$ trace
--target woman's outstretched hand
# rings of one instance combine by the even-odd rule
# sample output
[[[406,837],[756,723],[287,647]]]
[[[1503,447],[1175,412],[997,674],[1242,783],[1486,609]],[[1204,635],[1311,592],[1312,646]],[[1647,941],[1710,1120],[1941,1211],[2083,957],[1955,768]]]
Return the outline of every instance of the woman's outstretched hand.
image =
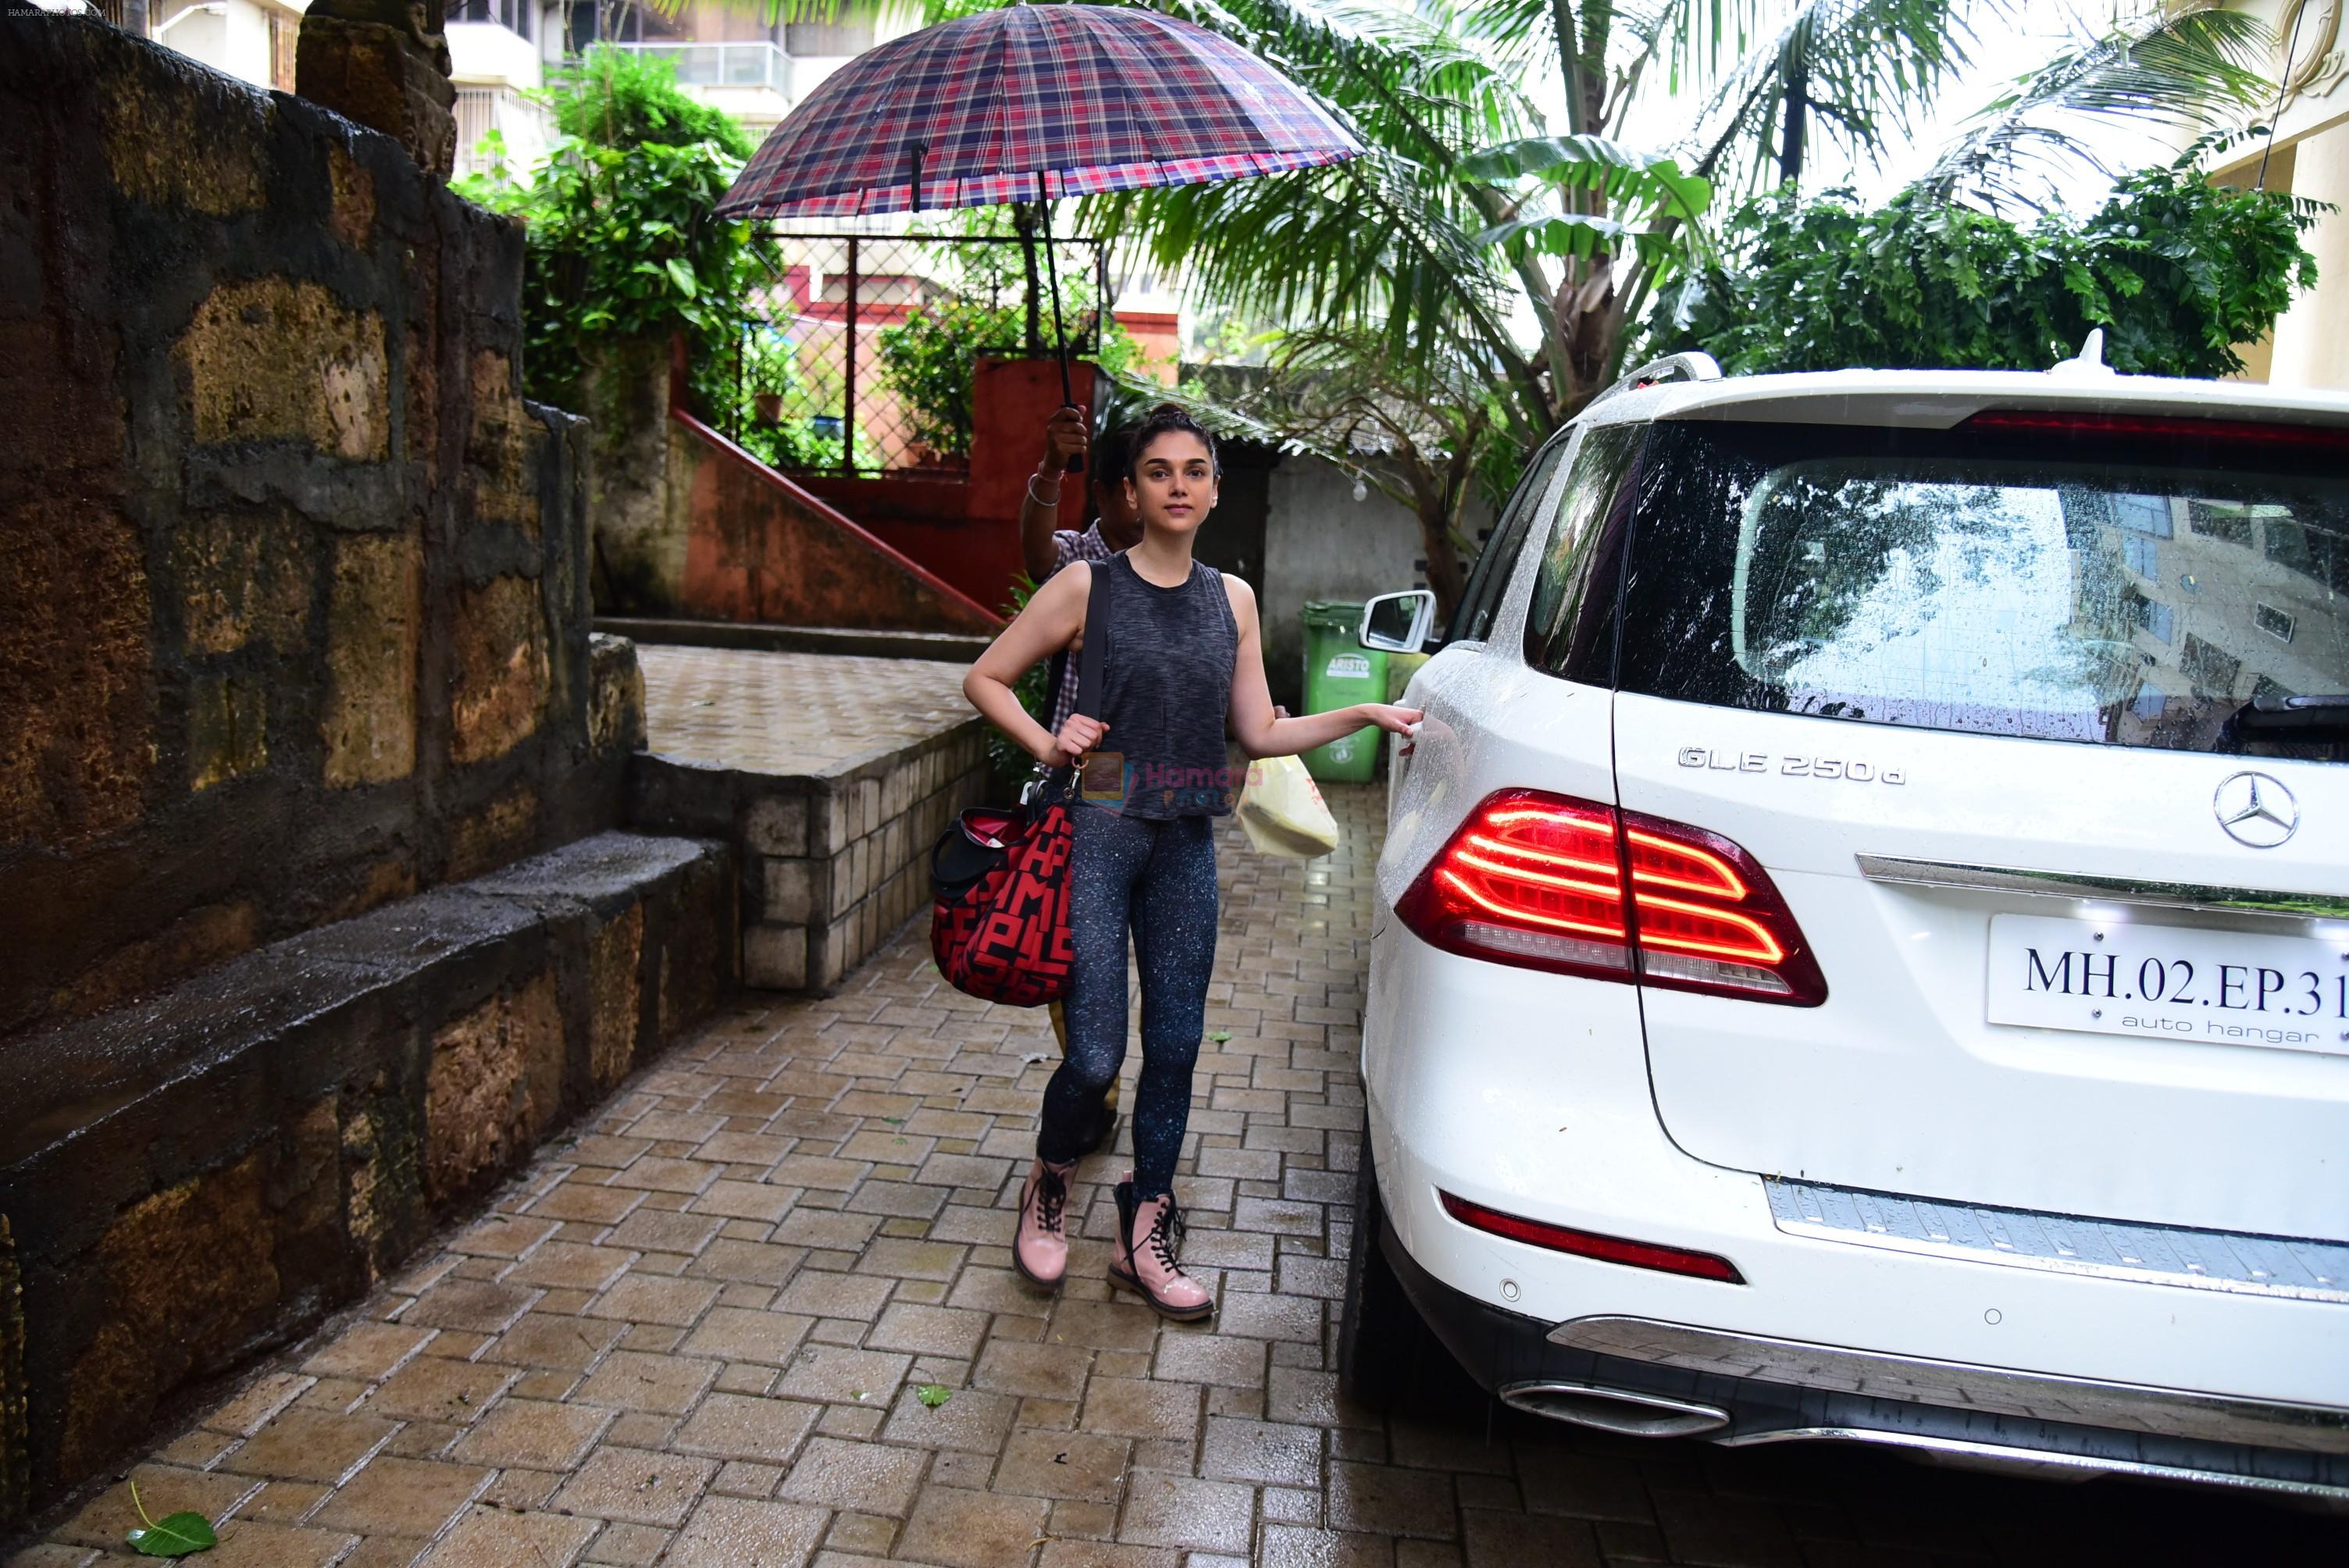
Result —
[[[1359,704],[1359,711],[1364,723],[1374,725],[1384,730],[1410,738],[1424,717],[1424,710],[1387,704]]]
[[[1065,767],[1072,764],[1081,757],[1095,749],[1108,731],[1108,727],[1097,719],[1079,714],[1071,714],[1054,740],[1053,754],[1040,759],[1049,767]]]

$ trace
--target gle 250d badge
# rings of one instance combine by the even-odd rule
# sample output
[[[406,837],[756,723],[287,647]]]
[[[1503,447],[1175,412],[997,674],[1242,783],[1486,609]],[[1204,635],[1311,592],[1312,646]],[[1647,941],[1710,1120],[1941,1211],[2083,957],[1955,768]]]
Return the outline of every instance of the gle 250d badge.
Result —
[[[1908,781],[1904,769],[1880,767],[1868,760],[1813,756],[1773,756],[1760,751],[1734,752],[1699,747],[1683,747],[1677,751],[1679,765],[1683,768],[1752,774],[1777,773],[1784,776],[1902,785]]]

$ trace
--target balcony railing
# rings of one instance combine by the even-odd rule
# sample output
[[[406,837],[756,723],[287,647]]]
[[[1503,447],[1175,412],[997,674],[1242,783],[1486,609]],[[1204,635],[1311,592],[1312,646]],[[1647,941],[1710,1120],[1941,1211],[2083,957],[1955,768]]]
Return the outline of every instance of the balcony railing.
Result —
[[[790,88],[790,57],[779,45],[767,41],[718,43],[621,43],[613,46],[668,59],[675,65],[678,82],[688,86],[762,87],[788,95]]]

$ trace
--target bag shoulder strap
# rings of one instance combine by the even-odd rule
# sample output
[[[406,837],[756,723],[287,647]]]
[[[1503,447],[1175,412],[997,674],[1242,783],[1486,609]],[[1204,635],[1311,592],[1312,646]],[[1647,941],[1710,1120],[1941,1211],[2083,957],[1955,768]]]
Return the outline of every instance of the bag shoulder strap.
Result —
[[[1102,671],[1109,630],[1110,573],[1116,558],[1091,563],[1091,582],[1082,645],[1079,656],[1079,688],[1073,712],[1088,717],[1101,717]]]

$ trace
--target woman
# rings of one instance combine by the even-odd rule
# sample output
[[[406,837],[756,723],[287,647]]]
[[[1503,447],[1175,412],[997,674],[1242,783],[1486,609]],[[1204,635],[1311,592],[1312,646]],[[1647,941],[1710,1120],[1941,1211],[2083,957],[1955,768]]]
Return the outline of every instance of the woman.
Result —
[[[1239,781],[1226,761],[1226,721],[1248,758],[1297,754],[1371,725],[1407,735],[1420,713],[1378,703],[1301,717],[1277,717],[1264,675],[1257,605],[1249,585],[1193,560],[1194,536],[1216,503],[1221,470],[1211,437],[1182,409],[1162,407],[1133,433],[1124,484],[1143,524],[1141,542],[1102,562],[1073,562],[1049,580],[968,672],[963,690],[979,711],[1049,768],[1094,753],[1081,797],[1073,805],[1070,924],[1076,952],[1066,1006],[1070,1049],[1045,1089],[1036,1160],[1022,1188],[1014,1253],[1022,1274],[1049,1288],[1065,1274],[1067,1191],[1092,1109],[1121,1067],[1127,1040],[1126,949],[1130,929],[1142,977],[1143,1062],[1132,1114],[1134,1173],[1116,1189],[1121,1230],[1109,1274],[1168,1317],[1194,1321],[1214,1312],[1212,1295],[1178,1266],[1179,1222],[1171,1189],[1184,1140],[1217,927],[1213,818],[1228,813]],[[1011,684],[1042,658],[1081,644],[1093,572],[1109,573],[1109,633],[1098,717],[1071,715],[1055,736],[1024,712]]]

